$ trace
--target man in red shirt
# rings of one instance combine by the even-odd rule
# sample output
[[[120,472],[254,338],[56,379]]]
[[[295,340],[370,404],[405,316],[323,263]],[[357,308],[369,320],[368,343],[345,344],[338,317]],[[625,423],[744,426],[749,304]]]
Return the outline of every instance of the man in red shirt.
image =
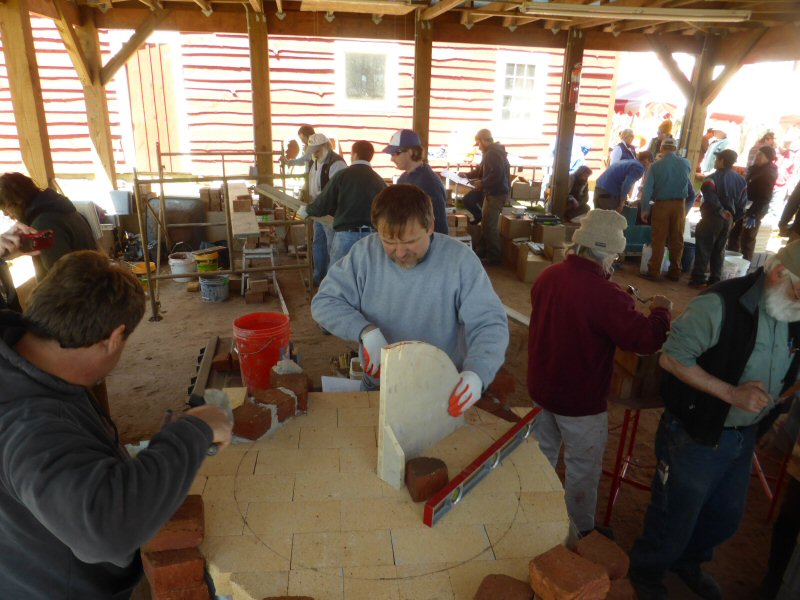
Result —
[[[614,261],[625,248],[626,219],[615,211],[596,209],[589,212],[573,236],[574,244],[565,261],[546,269],[531,289],[532,310],[529,337],[528,391],[533,401],[543,409],[533,425],[541,450],[555,469],[562,443],[566,470],[565,495],[568,514],[582,536],[590,533],[595,527],[597,492],[608,431],[607,396],[609,390],[616,347],[643,354],[656,353],[665,341],[670,326],[672,302],[664,296],[654,296],[650,303],[649,317],[637,311],[633,300],[621,287],[610,281]]]

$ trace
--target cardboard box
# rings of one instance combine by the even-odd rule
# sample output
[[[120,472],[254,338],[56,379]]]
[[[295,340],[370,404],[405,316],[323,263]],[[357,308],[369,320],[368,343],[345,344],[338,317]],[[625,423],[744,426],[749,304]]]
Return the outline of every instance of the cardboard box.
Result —
[[[511,267],[512,268],[516,268],[520,247],[524,245],[527,241],[524,237],[516,240],[501,238],[502,254],[503,264]]]
[[[564,223],[565,231],[565,243],[572,243],[572,238],[574,233],[581,225],[574,223]]]
[[[566,258],[566,248],[555,248],[553,253],[552,260],[553,264],[557,264],[564,261]]]
[[[503,214],[500,218],[500,236],[508,239],[523,238],[530,239],[533,223],[532,219],[526,217],[518,218],[512,215],[507,215]]]
[[[248,278],[248,288],[250,291],[268,293],[270,288],[270,281],[267,279],[253,279],[252,276]]]
[[[232,201],[232,208],[233,212],[249,212],[252,210],[253,206],[252,200],[250,199],[237,198]]]
[[[519,247],[517,263],[517,276],[519,280],[528,283],[534,282],[543,271],[552,264],[546,257],[532,253],[529,247],[526,244]]]
[[[620,400],[639,399],[652,402],[660,397],[660,384],[662,371],[658,364],[659,354],[639,355],[632,352],[628,352],[617,349],[615,355],[610,392],[615,397]]]
[[[559,246],[564,246],[565,244],[566,227],[563,225],[559,225],[547,226],[538,224],[533,226],[532,241],[558,247]]]
[[[266,294],[263,292],[249,290],[245,292],[245,304],[251,304],[264,303],[266,299]]]
[[[520,199],[527,200],[538,199],[538,195],[534,195],[534,188],[527,182],[518,181],[512,184],[511,194],[511,198],[515,200]]]
[[[556,250],[562,250],[564,249],[563,245],[545,244],[544,249],[544,254],[548,259],[552,261],[555,254]]]

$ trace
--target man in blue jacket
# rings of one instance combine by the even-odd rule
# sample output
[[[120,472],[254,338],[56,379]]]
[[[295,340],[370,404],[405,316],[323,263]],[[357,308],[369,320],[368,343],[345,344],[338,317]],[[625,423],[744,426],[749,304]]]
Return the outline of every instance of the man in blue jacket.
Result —
[[[614,210],[621,213],[626,201],[634,185],[645,173],[653,161],[651,153],[647,151],[643,151],[638,154],[637,160],[621,160],[613,163],[597,178],[594,196],[594,207],[599,209]]]
[[[223,410],[209,405],[190,409],[151,438],[149,446],[132,459],[120,443],[114,423],[93,397],[89,389],[113,370],[145,309],[144,291],[130,271],[96,251],[79,251],[60,258],[34,291],[23,314],[0,310],[0,379],[4,383],[0,401],[0,562],[0,594],[1,598],[30,600],[128,598],[143,573],[138,548],[152,538],[182,504],[212,442],[224,447],[230,442],[231,424]]]
[[[501,251],[499,231],[499,221],[503,206],[508,201],[510,192],[510,167],[505,148],[501,144],[494,142],[491,132],[487,129],[481,129],[476,134],[475,141],[482,154],[481,162],[476,169],[465,175],[473,182],[475,190],[483,192],[484,196],[481,221],[482,231],[481,245],[484,249],[478,253],[483,255],[482,260],[491,265],[499,265],[501,261]]]
[[[696,228],[696,251],[694,265],[689,283],[689,287],[702,288],[720,281],[728,238],[732,224],[743,217],[747,200],[747,184],[744,178],[732,169],[738,157],[737,153],[729,148],[717,153],[715,163],[716,170],[704,181],[701,187],[703,202],[700,208],[701,218]],[[710,276],[706,280],[706,273],[710,263]]]

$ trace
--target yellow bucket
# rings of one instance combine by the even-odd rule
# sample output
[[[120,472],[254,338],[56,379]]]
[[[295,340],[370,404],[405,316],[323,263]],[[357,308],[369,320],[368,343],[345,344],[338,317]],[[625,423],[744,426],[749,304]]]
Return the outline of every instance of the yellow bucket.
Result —
[[[131,271],[137,278],[142,287],[147,291],[149,291],[147,283],[147,273],[146,266],[144,262],[131,263]],[[150,267],[151,273],[155,273],[156,268],[156,264],[154,262],[150,262]]]
[[[197,272],[209,272],[218,270],[218,252],[211,252],[205,254],[195,255],[195,260],[197,264]]]

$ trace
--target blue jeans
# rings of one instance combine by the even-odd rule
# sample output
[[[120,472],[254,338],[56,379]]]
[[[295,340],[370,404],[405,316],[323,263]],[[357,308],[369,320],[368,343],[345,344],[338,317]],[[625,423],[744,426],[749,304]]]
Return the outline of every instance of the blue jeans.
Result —
[[[461,198],[465,208],[473,215],[473,223],[480,223],[482,218],[482,207],[484,196],[483,191],[471,190]]]
[[[374,233],[371,227],[366,227],[359,231],[338,231],[334,232],[333,240],[330,251],[330,260],[329,265],[332,265],[345,256],[353,245],[362,238]]]
[[[313,252],[313,267],[314,285],[318,286],[327,273],[331,240],[333,236],[333,231],[332,227],[315,220],[314,225]]]
[[[653,480],[651,502],[645,515],[643,533],[635,543],[631,552],[631,578],[634,582],[650,586],[660,587],[666,569],[698,564],[711,560],[714,548],[732,536],[738,528],[745,507],[757,430],[756,426],[735,430],[724,429],[717,447],[700,445],[691,438],[677,419],[665,410],[656,433],[655,448],[658,467]]]

